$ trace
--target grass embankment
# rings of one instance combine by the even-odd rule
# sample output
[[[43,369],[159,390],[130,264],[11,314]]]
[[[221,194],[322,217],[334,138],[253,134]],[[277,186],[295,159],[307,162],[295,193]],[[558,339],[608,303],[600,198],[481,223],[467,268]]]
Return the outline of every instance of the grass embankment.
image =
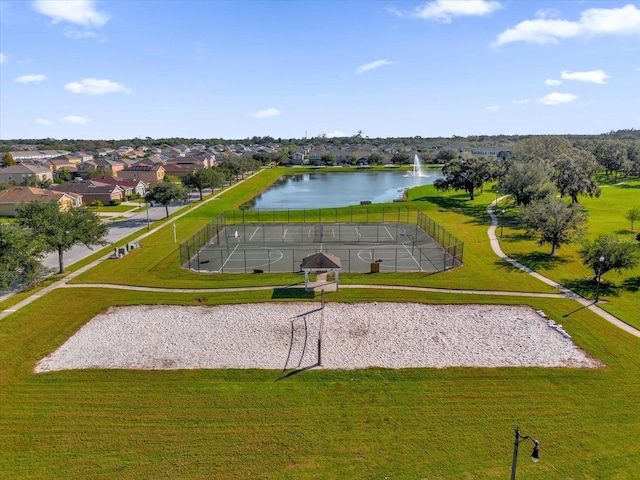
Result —
[[[518,424],[524,432],[541,440],[541,461],[536,465],[528,460],[530,444],[523,444],[518,469],[519,476],[549,480],[587,478],[632,479],[640,476],[640,452],[632,440],[640,435],[637,400],[640,396],[640,342],[568,300],[470,297],[469,302],[528,303],[562,322],[580,346],[609,366],[595,370],[524,368],[469,368],[298,372],[239,370],[149,371],[92,370],[31,374],[35,362],[53,350],[92,317],[108,306],[134,304],[203,304],[268,301],[284,295],[270,291],[223,294],[165,294],[85,288],[56,290],[0,323],[0,470],[4,479],[43,478],[388,478],[505,478],[510,472],[513,428]],[[456,303],[460,296],[384,290],[375,292],[375,300]],[[328,301],[366,301],[374,298],[370,291],[347,290],[325,296]],[[60,305],[65,305],[65,315],[60,315]]]

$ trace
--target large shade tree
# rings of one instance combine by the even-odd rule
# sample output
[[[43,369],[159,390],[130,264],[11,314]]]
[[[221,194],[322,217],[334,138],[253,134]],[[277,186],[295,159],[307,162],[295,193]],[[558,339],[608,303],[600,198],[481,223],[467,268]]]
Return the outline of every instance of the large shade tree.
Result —
[[[193,189],[199,191],[200,200],[203,200],[203,191],[206,189],[213,189],[222,186],[224,179],[224,175],[218,170],[211,168],[202,168],[188,173],[181,178],[182,185],[188,189]]]
[[[559,193],[562,197],[566,196],[570,197],[573,203],[578,203],[578,195],[585,195],[599,197],[601,192],[600,188],[595,179],[595,174],[599,169],[599,165],[593,157],[591,153],[583,150],[573,149],[571,152],[560,155],[554,162],[554,181]]]
[[[4,223],[0,224],[0,290],[6,290],[17,284],[30,287],[38,283],[42,272],[42,266],[40,262],[45,248],[40,239],[36,237],[28,230],[21,227],[15,223]]]
[[[511,155],[512,160],[528,163],[544,162],[548,164],[553,164],[556,159],[561,155],[569,152],[572,148],[572,144],[565,138],[554,136],[533,136],[517,142],[512,148]]]
[[[509,163],[507,170],[500,182],[501,186],[505,193],[512,195],[516,204],[526,206],[532,202],[538,201],[552,196],[557,192],[551,178],[552,172],[551,166],[546,162],[528,162],[516,160]]]
[[[162,204],[165,208],[167,219],[169,216],[168,205],[174,202],[185,201],[188,199],[188,191],[171,182],[160,182],[150,187],[147,193],[146,198],[147,201]]]
[[[89,248],[94,246],[106,244],[105,237],[108,232],[108,226],[102,222],[97,214],[83,207],[61,210],[59,204],[54,201],[50,202],[35,201],[28,203],[20,203],[17,208],[17,217],[19,225],[28,229],[43,243],[45,252],[58,252],[59,266],[59,273],[64,273],[64,253],[76,245],[82,244]]]
[[[465,159],[453,159],[442,168],[443,178],[437,179],[434,183],[434,187],[439,190],[463,190],[469,194],[471,200],[475,199],[475,190],[481,188],[485,182],[491,180],[495,175],[497,171],[492,165],[491,161],[484,158],[474,158]]]
[[[555,254],[555,250],[563,245],[568,244],[581,237],[586,228],[587,214],[579,205],[569,205],[565,201],[553,199],[532,202],[521,210],[520,220],[527,233],[537,237],[539,245],[551,244],[551,255]]]
[[[626,170],[630,167],[631,163],[628,159],[628,148],[626,144],[619,140],[602,140],[596,144],[593,153],[596,159],[605,169],[605,175],[608,176],[613,173],[616,180],[619,173]]]
[[[615,236],[601,235],[591,241],[586,241],[579,251],[583,263],[594,271],[594,280],[600,275],[604,275],[608,271],[613,270],[620,273],[624,270],[635,268],[640,262],[640,245],[630,240],[625,240]]]

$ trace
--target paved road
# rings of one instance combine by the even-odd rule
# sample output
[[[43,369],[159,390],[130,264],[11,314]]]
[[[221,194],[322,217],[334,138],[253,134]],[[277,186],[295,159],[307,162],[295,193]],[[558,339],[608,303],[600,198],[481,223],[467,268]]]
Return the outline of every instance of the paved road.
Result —
[[[148,225],[152,227],[154,221],[160,220],[166,217],[166,211],[163,205],[151,207],[146,211],[130,214],[126,214],[127,218],[111,222],[108,235],[104,238],[109,244],[113,244],[122,239],[136,232],[144,230]],[[100,246],[94,247],[94,251],[82,245],[77,245],[65,252],[63,258],[65,267],[75,263],[89,256],[104,247]],[[57,252],[52,252],[45,257],[42,262],[45,267],[57,273],[59,269],[58,255]],[[171,214],[184,207],[186,203],[176,203],[169,206],[169,213]],[[199,200],[199,194],[196,192],[191,192],[189,202]],[[206,191],[207,195],[212,191]],[[147,222],[147,212],[149,220]]]

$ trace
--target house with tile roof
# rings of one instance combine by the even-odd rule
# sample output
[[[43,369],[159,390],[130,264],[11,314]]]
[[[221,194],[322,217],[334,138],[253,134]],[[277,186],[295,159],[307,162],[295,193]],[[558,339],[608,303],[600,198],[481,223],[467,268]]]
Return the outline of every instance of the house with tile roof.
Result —
[[[105,175],[103,176],[93,177],[91,180],[112,185],[117,185],[122,188],[124,197],[129,197],[138,194],[141,198],[145,196],[148,189],[148,184],[142,180],[136,179],[126,179],[109,175]]]
[[[53,173],[49,168],[33,165],[17,164],[11,166],[0,168],[0,183],[12,183],[21,184],[28,180],[30,177],[34,177],[39,181],[53,181]]]
[[[135,180],[141,180],[150,185],[154,185],[163,180],[165,175],[165,168],[161,165],[147,165],[139,163],[128,166],[117,173],[116,177]]]
[[[74,181],[66,182],[55,186],[56,190],[67,193],[73,193],[82,195],[82,201],[85,206],[91,205],[95,200],[99,201],[104,205],[112,205],[123,201],[124,195],[124,189],[117,185],[112,185],[92,180],[81,181],[75,180]]]
[[[61,210],[67,210],[71,208],[82,206],[82,195],[58,191],[51,189],[45,189],[23,186],[0,191],[0,216],[15,217],[18,205],[21,203],[27,203],[37,201],[49,202],[54,201],[58,203]]]

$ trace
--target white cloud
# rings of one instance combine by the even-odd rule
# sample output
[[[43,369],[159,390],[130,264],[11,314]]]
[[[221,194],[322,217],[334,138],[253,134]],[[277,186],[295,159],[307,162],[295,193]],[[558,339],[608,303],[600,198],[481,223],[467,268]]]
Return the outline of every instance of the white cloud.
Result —
[[[467,16],[482,16],[487,15],[502,7],[500,2],[491,0],[436,0],[416,8],[409,16],[429,20],[434,20],[446,23],[450,23],[454,17]]]
[[[569,103],[574,101],[578,99],[578,96],[571,94],[554,92],[537,99],[537,102],[547,105],[557,105],[565,103]]]
[[[0,64],[2,64],[6,62],[6,58],[5,54],[1,53],[0,54]]]
[[[23,83],[34,83],[42,81],[46,78],[46,75],[38,74],[31,74],[29,75],[25,75],[18,77],[14,80],[14,82]]]
[[[486,107],[486,111],[493,113],[497,112],[500,110],[500,106],[496,105],[491,105],[493,106],[488,106]]]
[[[550,8],[546,9],[541,9],[534,13],[536,18],[547,19],[551,19],[558,18],[561,16],[559,11],[557,9]]]
[[[602,70],[593,70],[595,71],[577,72],[572,73],[564,70],[561,74],[561,78],[568,80],[573,80],[590,83],[603,84],[611,77]]]
[[[395,63],[390,61],[382,59],[384,60],[379,60],[363,65],[359,66],[356,71],[356,74],[361,74],[367,71],[371,70],[387,65],[393,65],[391,64]]]
[[[74,40],[90,38],[95,38],[98,36],[95,32],[88,30],[78,30],[70,28],[66,28],[64,32],[64,36],[70,39]]]
[[[276,108],[268,108],[256,112],[251,114],[252,117],[257,118],[269,118],[278,116],[282,114],[282,112]]]
[[[36,120],[36,124],[43,126],[47,126],[51,125],[51,123],[50,121],[46,119],[39,118]]]
[[[72,116],[65,116],[60,120],[64,123],[72,124],[81,125],[88,123],[90,121],[89,119],[84,117],[71,115]]]
[[[555,86],[562,84],[562,81],[557,79],[549,79],[545,80],[545,82],[546,85]]]
[[[97,11],[93,0],[34,0],[33,7],[37,12],[50,17],[54,23],[67,22],[87,26],[101,27],[110,19],[105,13]]]
[[[514,100],[511,102],[514,104],[528,104],[530,101],[530,99],[526,98],[528,99]]]
[[[85,78],[78,82],[72,82],[65,85],[65,89],[73,93],[91,95],[103,95],[109,93],[121,93],[130,94],[134,92],[132,90],[119,83],[104,79]]]
[[[497,37],[495,44],[499,46],[507,43],[520,41],[539,44],[556,43],[560,39],[592,35],[640,35],[640,9],[631,4],[620,8],[602,9],[594,8],[583,11],[578,21],[572,21],[557,19],[541,18],[534,20],[526,20],[504,31]]]
[[[329,138],[340,138],[348,136],[343,132],[339,130],[334,130],[326,135],[328,139]]]

